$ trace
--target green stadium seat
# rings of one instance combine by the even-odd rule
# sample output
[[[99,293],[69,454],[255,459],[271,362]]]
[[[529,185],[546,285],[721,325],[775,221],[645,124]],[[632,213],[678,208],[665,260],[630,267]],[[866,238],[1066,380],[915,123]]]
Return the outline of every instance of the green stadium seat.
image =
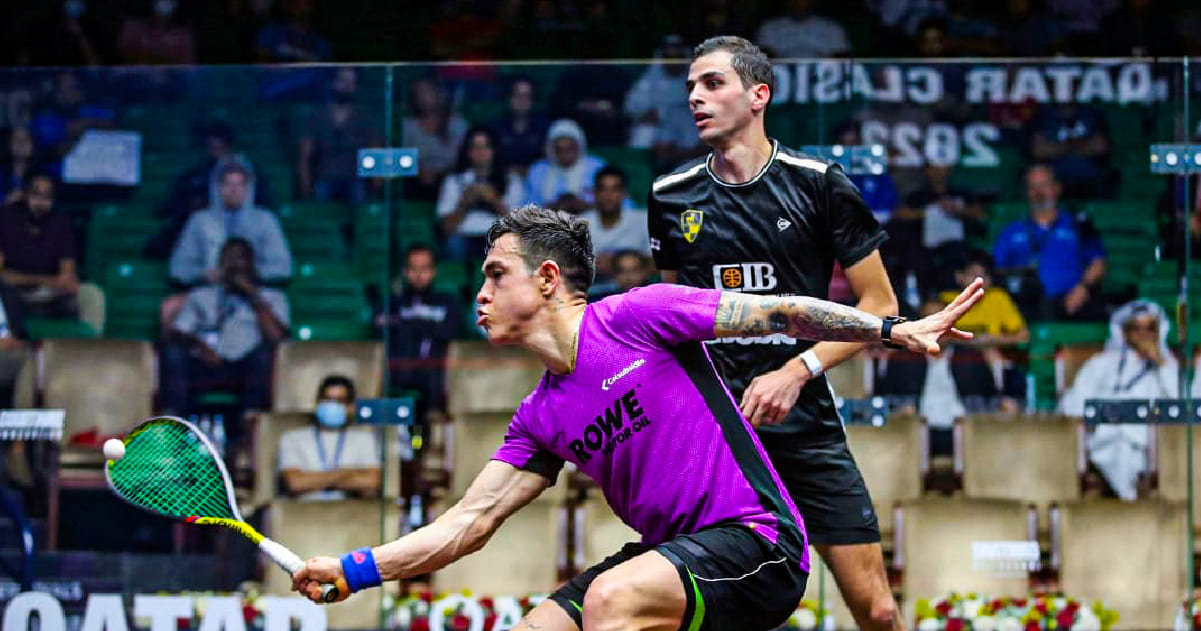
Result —
[[[98,280],[103,278],[107,266],[111,261],[138,259],[148,240],[159,231],[161,223],[158,219],[127,216],[125,206],[108,205],[100,207],[94,215],[88,230],[85,252],[85,259],[84,275],[89,280]]]
[[[347,322],[336,320],[323,320],[294,322],[292,327],[293,339],[305,341],[354,341],[371,339],[372,330],[363,322]]]
[[[399,220],[419,219],[427,221],[432,221],[436,220],[436,202],[405,200],[400,203]]]
[[[465,265],[462,261],[449,260],[438,263],[434,286],[435,290],[453,294],[457,296],[462,295],[466,289],[469,275]]]
[[[354,216],[351,207],[341,202],[319,201],[295,201],[282,204],[279,209],[279,216],[282,221],[327,221],[337,223],[343,223],[349,221]]]
[[[306,263],[298,266],[296,274],[288,290],[293,322],[324,322],[337,321],[361,325],[371,317],[363,285],[355,277],[352,266],[344,263]]]
[[[299,261],[333,261],[346,259],[347,247],[345,238],[338,223],[329,220],[309,219],[294,219],[285,217],[281,219],[281,224],[287,238],[293,259]]]
[[[56,339],[88,339],[98,337],[97,333],[88,323],[77,320],[70,320],[35,318],[26,319],[25,324],[29,339],[33,340]]]
[[[149,340],[157,340],[161,304],[170,291],[167,282],[167,266],[163,263],[154,261],[125,260],[108,265],[103,280],[106,296],[106,316],[104,336],[115,338]]]

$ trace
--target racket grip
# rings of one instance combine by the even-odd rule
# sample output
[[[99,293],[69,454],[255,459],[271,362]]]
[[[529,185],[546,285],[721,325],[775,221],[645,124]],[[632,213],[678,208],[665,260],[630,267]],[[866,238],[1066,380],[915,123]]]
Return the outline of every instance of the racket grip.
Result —
[[[293,576],[304,567],[304,561],[297,555],[281,544],[269,538],[264,537],[259,543],[259,548],[278,565]],[[341,595],[337,585],[326,583],[321,585],[321,596],[323,602],[330,603],[338,600]]]

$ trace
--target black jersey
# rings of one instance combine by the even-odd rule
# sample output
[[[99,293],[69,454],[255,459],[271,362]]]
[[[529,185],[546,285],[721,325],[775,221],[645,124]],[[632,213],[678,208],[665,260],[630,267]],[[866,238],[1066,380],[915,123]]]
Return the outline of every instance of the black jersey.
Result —
[[[680,284],[772,295],[801,295],[826,299],[835,260],[845,268],[854,265],[876,249],[888,238],[857,190],[838,166],[783,147],[774,140],[772,156],[761,172],[743,185],[721,182],[710,170],[708,158],[699,158],[656,180],[648,200],[648,218],[652,252],[658,269],[677,271]],[[755,376],[775,370],[813,344],[780,334],[755,338],[723,338],[709,342],[709,353],[737,401]],[[798,433],[817,440],[842,436],[841,423],[825,376],[808,381],[783,423],[768,430]]]

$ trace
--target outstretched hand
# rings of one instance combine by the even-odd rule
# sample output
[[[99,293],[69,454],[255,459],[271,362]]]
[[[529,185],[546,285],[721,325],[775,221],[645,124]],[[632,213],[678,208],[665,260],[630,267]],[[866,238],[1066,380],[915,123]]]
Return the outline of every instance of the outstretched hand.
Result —
[[[894,342],[903,346],[911,352],[936,356],[943,350],[938,342],[945,337],[964,341],[973,339],[973,334],[954,328],[955,323],[967,313],[983,296],[983,280],[977,277],[949,304],[939,312],[919,320],[897,324],[892,329],[891,337]]]

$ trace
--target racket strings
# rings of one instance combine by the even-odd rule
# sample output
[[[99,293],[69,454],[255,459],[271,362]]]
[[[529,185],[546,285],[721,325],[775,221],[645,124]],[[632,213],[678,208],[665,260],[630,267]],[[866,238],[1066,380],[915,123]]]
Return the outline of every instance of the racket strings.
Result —
[[[110,479],[115,490],[129,502],[160,513],[179,518],[191,516],[234,518],[225,477],[216,457],[206,443],[187,426],[170,420],[146,424],[128,437],[126,457],[110,464]]]

